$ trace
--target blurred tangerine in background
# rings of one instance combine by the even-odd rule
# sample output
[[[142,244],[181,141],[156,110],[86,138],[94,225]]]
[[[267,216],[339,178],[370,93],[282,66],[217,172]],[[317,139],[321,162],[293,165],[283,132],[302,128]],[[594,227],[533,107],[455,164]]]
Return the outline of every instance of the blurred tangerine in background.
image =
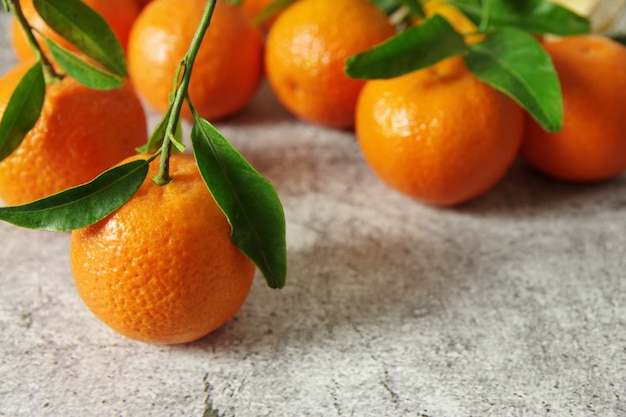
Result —
[[[271,27],[267,35],[265,61],[267,78],[272,89],[281,103],[295,116],[307,122],[335,128],[351,128],[354,124],[356,101],[365,81],[350,78],[344,73],[345,62],[348,57],[364,51],[394,35],[396,31],[384,13],[368,0],[299,0],[282,11]]]
[[[257,27],[239,6],[233,6],[222,0],[218,0],[209,27],[196,58],[189,87],[189,95],[194,107],[202,118],[212,121],[232,115],[244,108],[256,92],[262,78],[263,36],[261,29]],[[169,107],[169,95],[173,89],[173,82],[179,64],[188,50],[206,5],[206,0],[155,0],[139,14],[130,35],[128,49],[128,71],[139,94],[152,109],[162,113]],[[191,110],[185,105],[181,114],[185,119],[192,120]]]
[[[546,175],[562,180],[575,181],[595,181],[609,178],[626,170],[626,93],[626,46],[599,35],[579,35],[544,42],[543,46],[550,55],[560,80],[563,99],[563,126],[560,131],[552,133],[547,132],[531,118],[527,116],[522,155],[529,164]]]

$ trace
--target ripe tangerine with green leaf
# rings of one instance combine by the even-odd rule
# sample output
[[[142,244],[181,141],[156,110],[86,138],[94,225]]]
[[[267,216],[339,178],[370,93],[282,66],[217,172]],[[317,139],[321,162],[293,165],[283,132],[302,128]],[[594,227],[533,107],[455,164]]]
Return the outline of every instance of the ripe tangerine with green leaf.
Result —
[[[89,181],[134,153],[136,148],[147,142],[147,123],[143,106],[130,83],[126,82],[122,87],[111,90],[97,90],[89,88],[70,77],[65,77],[60,81],[49,84],[46,89],[42,112],[34,127],[26,134],[20,146],[0,162],[0,199],[11,205],[23,204]],[[24,75],[35,62],[31,59],[20,63],[0,79],[0,120],[16,87]]]
[[[185,70],[172,90],[172,104],[151,136],[147,149],[157,148],[157,154],[130,157],[88,182],[28,204],[0,207],[0,219],[23,227],[53,231],[72,231],[70,259],[77,286],[86,303],[103,321],[126,336],[149,343],[170,344],[196,340],[229,320],[242,305],[249,291],[256,263],[270,287],[279,288],[285,284],[286,258],[284,213],[275,190],[232,146],[212,125],[195,113],[191,139],[195,156],[171,152],[174,146],[178,147],[177,124],[183,101],[187,96],[192,64],[208,26],[215,1],[211,0],[205,5],[196,33],[185,56]],[[46,65],[38,63],[24,68],[25,75],[9,77],[19,94],[12,94],[5,114],[0,119],[0,157],[4,157],[20,145],[23,133],[33,126],[43,103],[42,117],[45,113],[50,90],[45,92],[44,67],[51,87],[73,79],[66,77],[61,79]],[[81,70],[85,78],[93,78],[93,72],[74,62],[72,68]],[[71,145],[60,143],[59,156]],[[82,105],[97,109],[89,99]],[[101,108],[102,115],[118,114]],[[108,62],[116,69],[118,62]],[[16,96],[29,98],[15,101]],[[76,11],[81,3],[75,1]]]
[[[211,121],[232,115],[243,109],[257,90],[262,77],[263,35],[261,29],[257,27],[239,6],[232,5],[223,0],[217,0],[210,26],[206,33],[194,62],[193,73],[188,89],[189,97],[200,116]],[[130,76],[140,95],[150,107],[163,114],[168,108],[172,82],[176,75],[178,66],[194,36],[195,30],[207,2],[203,0],[154,0],[145,8],[137,19],[130,35],[128,49],[128,68]],[[181,116],[189,120],[193,120],[190,109],[186,106],[182,109]]]
[[[477,79],[467,68],[461,58],[453,57],[427,68],[387,80],[369,80],[363,89],[357,105],[356,135],[365,160],[376,174],[390,187],[420,201],[439,206],[449,206],[467,201],[487,191],[503,177],[516,157],[521,144],[524,117],[521,107],[510,98]]]
[[[199,173],[195,160],[191,155],[177,153],[170,156],[170,174],[173,180],[165,185],[157,185],[152,179],[158,172],[158,160],[151,162],[148,176],[135,195],[124,205],[105,219],[89,227],[72,232],[70,248],[71,268],[79,294],[90,310],[101,320],[116,331],[132,339],[147,343],[164,344],[186,343],[199,339],[229,321],[240,309],[248,295],[255,272],[255,266],[230,240],[231,228],[224,214],[216,203]],[[133,160],[147,156],[136,155],[128,160]]]

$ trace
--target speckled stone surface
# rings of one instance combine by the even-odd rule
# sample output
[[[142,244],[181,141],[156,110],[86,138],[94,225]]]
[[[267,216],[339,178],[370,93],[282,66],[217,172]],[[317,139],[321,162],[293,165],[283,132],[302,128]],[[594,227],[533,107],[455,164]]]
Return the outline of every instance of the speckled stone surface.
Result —
[[[76,293],[68,265],[68,235],[31,231],[0,222],[0,416],[195,416],[199,417],[316,416],[418,416],[422,417],[517,416],[626,417],[626,176],[588,187],[548,181],[518,162],[494,189],[473,201],[452,209],[439,209],[419,204],[385,187],[365,166],[352,133],[324,129],[303,124],[286,114],[265,85],[243,113],[217,126],[275,186],[283,202],[287,220],[289,275],[285,289],[269,290],[258,274],[246,304],[231,322],[197,343],[168,347],[139,344],[113,333],[89,312]],[[4,15],[0,21],[0,65],[3,74],[13,63]]]

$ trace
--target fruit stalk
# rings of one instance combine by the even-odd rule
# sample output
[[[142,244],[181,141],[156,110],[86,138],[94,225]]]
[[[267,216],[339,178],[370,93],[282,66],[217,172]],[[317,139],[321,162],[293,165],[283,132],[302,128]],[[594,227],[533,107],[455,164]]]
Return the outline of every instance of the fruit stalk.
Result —
[[[478,30],[480,34],[481,33],[485,33],[488,27],[489,22],[491,5],[492,1],[488,0],[485,3]]]
[[[51,63],[43,52],[33,33],[31,28],[23,13],[19,0],[7,0],[9,9],[16,19],[22,28],[27,39],[35,55],[41,64],[46,82],[47,83],[53,83],[61,80],[62,76],[56,71]]]
[[[158,185],[165,185],[171,181],[171,177],[169,173],[169,159],[172,149],[172,143],[170,139],[174,135],[179,118],[183,103],[188,97],[188,89],[191,77],[192,69],[198,52],[205,34],[208,29],[216,4],[216,0],[209,0],[204,10],[203,15],[186,54],[181,63],[182,73],[173,98],[165,132],[165,137],[161,149],[161,154],[159,172],[153,179]]]

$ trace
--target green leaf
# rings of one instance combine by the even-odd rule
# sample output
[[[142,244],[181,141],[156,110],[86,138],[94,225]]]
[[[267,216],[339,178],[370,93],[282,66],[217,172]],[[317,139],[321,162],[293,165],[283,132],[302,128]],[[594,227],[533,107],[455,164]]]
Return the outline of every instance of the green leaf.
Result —
[[[80,0],[33,0],[34,5],[37,11],[48,25],[56,32],[73,44],[83,53],[115,74],[122,77],[127,75],[124,51],[113,31],[108,24],[101,16]]]
[[[465,62],[469,69],[480,79],[513,98],[526,110],[548,131],[557,131],[562,127],[563,119],[563,107],[559,79],[550,57],[533,36],[522,30],[514,28],[504,28],[489,36],[486,41],[470,46],[470,52],[465,58]]]
[[[390,15],[400,8],[401,6],[402,8],[401,0],[372,0],[373,3],[385,13],[385,14]]]
[[[473,22],[484,30],[496,29],[508,26],[514,26],[535,33],[547,33],[561,35],[568,35],[588,33],[591,28],[589,20],[558,4],[545,0],[454,0],[449,2],[468,16]],[[487,16],[483,15],[488,12]]]
[[[171,106],[170,106],[160,121],[155,127],[148,141],[148,143],[136,149],[140,153],[154,153],[160,148],[165,138],[168,121],[172,110]],[[183,138],[182,125],[179,118],[178,119],[174,137],[169,137],[178,152],[183,152],[185,148],[182,142]]]
[[[626,45],[626,34],[616,34],[610,37],[615,41],[620,43],[624,45]]]
[[[18,84],[4,110],[0,124],[0,161],[4,159],[12,153],[22,142],[26,134],[33,128],[39,117],[43,106],[46,88],[45,81],[40,63],[38,62],[27,71]]]
[[[268,285],[272,288],[282,288],[285,284],[287,267],[286,262],[285,220],[282,206],[274,187],[253,168],[221,134],[207,121],[197,117],[191,133],[191,138],[194,154],[201,174],[217,203],[225,214],[232,228],[231,239],[236,246],[254,262],[265,277]]]
[[[90,182],[33,202],[18,206],[0,207],[0,219],[21,227],[50,231],[65,232],[86,227],[99,221],[116,210],[132,197],[142,184],[148,173],[148,160],[136,160],[107,170]]]
[[[466,53],[468,49],[463,37],[441,16],[435,15],[421,25],[410,28],[398,34],[369,50],[348,58],[345,70],[349,77],[362,79],[391,78],[430,66],[446,58]]]
[[[185,148],[185,147],[181,140],[177,136],[179,135],[174,135],[170,133],[169,132],[168,137],[168,138],[170,142],[173,146],[176,152],[184,152]]]
[[[118,88],[124,85],[124,78],[105,71],[103,71],[87,62],[72,52],[62,47],[57,43],[51,39],[45,38],[47,44],[52,55],[57,62],[66,72],[69,75],[81,83],[93,89],[104,90],[109,90]]]

